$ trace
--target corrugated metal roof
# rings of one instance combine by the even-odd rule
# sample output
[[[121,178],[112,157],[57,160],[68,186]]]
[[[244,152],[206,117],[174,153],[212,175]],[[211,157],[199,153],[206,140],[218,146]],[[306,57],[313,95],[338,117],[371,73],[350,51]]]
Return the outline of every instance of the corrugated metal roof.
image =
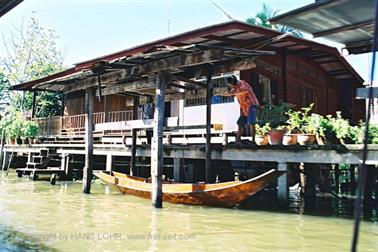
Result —
[[[323,37],[339,43],[344,44],[350,53],[363,53],[371,50],[371,42],[373,38],[374,0],[323,0],[288,12],[273,18],[270,21],[274,23],[278,23],[298,29],[309,33],[316,37]]]
[[[327,72],[333,77],[338,80],[351,80],[356,82],[363,83],[363,79],[359,75],[341,55],[337,49],[332,47],[309,40],[290,36],[282,36],[282,33],[266,28],[234,20],[227,22],[205,27],[144,44],[121,51],[76,64],[74,67],[62,72],[37,80],[14,86],[15,89],[31,89],[34,85],[58,79],[81,71],[90,69],[99,62],[104,61],[114,61],[142,53],[145,53],[159,45],[180,47],[194,44],[201,45],[206,45],[225,46],[237,48],[266,50],[285,51],[289,54],[300,54],[301,56],[309,58],[319,64]],[[340,63],[337,70],[341,69],[343,71],[331,72],[334,70],[329,64],[334,62]]]
[[[22,2],[24,0],[0,0],[0,17],[7,13],[8,12]]]

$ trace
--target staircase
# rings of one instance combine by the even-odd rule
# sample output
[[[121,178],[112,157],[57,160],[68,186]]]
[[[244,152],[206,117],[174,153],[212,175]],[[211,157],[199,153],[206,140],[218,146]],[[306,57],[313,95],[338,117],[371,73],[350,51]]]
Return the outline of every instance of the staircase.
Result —
[[[18,177],[25,175],[29,176],[33,180],[37,180],[39,175],[44,174],[51,175],[51,178],[55,178],[57,174],[61,177],[65,176],[65,171],[61,167],[61,156],[56,153],[56,149],[52,148],[47,149],[43,149],[38,153],[30,153],[28,161],[26,164],[26,168],[20,168],[16,170]]]

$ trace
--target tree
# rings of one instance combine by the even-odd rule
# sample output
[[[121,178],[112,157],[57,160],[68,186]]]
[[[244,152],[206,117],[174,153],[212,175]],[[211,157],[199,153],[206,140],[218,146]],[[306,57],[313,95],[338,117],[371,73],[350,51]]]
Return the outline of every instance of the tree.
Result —
[[[3,69],[0,69],[0,112],[4,112],[7,106],[9,106],[10,100],[10,94],[9,90],[10,86],[10,83],[5,74]]]
[[[25,29],[23,23],[20,29],[14,29],[8,38],[3,37],[3,42],[6,53],[6,56],[0,59],[0,65],[4,67],[6,76],[11,85],[41,78],[64,69],[63,64],[63,52],[57,48],[56,40],[59,38],[53,30],[43,28],[35,17],[31,17]],[[37,100],[38,108],[36,112],[36,116],[51,116],[59,114],[61,110],[61,94],[43,91],[38,93]],[[15,110],[22,110],[27,111],[31,110],[32,102],[32,94],[28,92],[22,94],[16,91],[12,96],[11,105]]]
[[[263,4],[262,9],[256,13],[256,15],[257,16],[248,18],[246,21],[248,23],[273,29],[283,33],[292,33],[293,36],[298,37],[303,37],[303,35],[298,31],[297,30],[287,26],[271,24],[268,20],[278,15],[279,14],[279,10],[273,10],[269,5],[265,4]]]

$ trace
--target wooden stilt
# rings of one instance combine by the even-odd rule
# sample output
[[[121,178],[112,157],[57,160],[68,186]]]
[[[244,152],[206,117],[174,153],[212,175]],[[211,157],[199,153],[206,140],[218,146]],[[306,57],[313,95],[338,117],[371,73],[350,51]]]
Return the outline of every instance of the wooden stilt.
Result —
[[[206,165],[205,169],[206,173],[206,182],[209,183],[213,181],[213,177],[211,163],[211,104],[213,93],[212,75],[212,71],[210,69],[207,76],[206,87],[206,151]]]
[[[367,165],[366,167],[367,171],[366,182],[363,199],[363,208],[364,216],[367,217],[371,217],[372,211],[372,202],[373,188],[375,180],[374,171],[375,167],[373,166],[369,166]]]
[[[31,118],[34,118],[35,117],[36,109],[36,99],[37,91],[34,90],[33,92],[32,103],[32,111]]]
[[[110,171],[112,171],[113,161],[113,155],[111,154],[107,154],[106,159],[106,171],[112,172]]]
[[[183,182],[184,176],[184,168],[183,159],[179,158],[174,158],[173,161],[173,173],[174,181],[177,182]]]
[[[137,141],[137,129],[132,129],[132,147],[131,154],[130,171],[130,175],[137,176],[139,176],[139,173],[136,168],[136,159]],[[133,120],[137,120],[138,118],[138,117],[139,97],[134,97],[133,110]]]
[[[4,154],[4,147],[6,139],[5,129],[3,127],[1,135],[1,140],[0,155],[0,162],[1,166],[3,164]]]
[[[61,104],[62,102],[61,112],[61,116],[64,116],[65,102],[65,95],[63,92],[62,97],[62,99]]]
[[[93,89],[87,88],[85,95],[85,138],[86,142],[85,149],[85,165],[83,173],[83,192],[89,194],[90,192],[92,176],[93,164]]]
[[[350,165],[350,183],[349,188],[351,193],[352,191],[352,194],[355,194],[356,189],[357,185],[355,171],[356,166],[354,165]]]
[[[335,164],[334,167],[334,172],[335,186],[335,190],[337,194],[340,192],[340,179],[339,181],[340,173],[339,164]]]
[[[11,158],[11,156],[13,152],[9,152],[5,151],[4,154],[4,156],[2,164],[2,171],[6,171],[4,170],[8,171],[8,167],[10,166]]]
[[[158,72],[156,80],[156,103],[154,115],[153,139],[151,147],[151,165],[152,187],[152,205],[156,208],[162,208],[162,184],[163,162],[163,136],[164,116],[164,112],[165,108],[164,104],[166,79],[167,77],[163,72]]]
[[[306,198],[311,199],[315,199],[316,195],[316,183],[317,173],[316,164],[314,164],[306,163],[304,168],[305,176],[305,182],[304,193]]]
[[[300,184],[301,194],[304,195],[305,191],[306,177],[304,173],[304,163],[300,163],[299,165],[300,175]]]
[[[287,205],[289,196],[288,177],[287,175],[288,167],[287,163],[278,163],[277,170],[280,171],[285,171],[286,173],[278,178],[278,185],[277,198],[281,205]]]

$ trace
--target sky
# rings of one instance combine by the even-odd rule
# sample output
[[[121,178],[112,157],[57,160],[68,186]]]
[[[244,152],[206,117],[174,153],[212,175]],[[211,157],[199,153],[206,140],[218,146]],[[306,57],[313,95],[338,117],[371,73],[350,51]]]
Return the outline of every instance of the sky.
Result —
[[[179,0],[146,0],[142,1],[132,0],[26,0],[0,19],[0,35],[6,37],[16,27],[20,27],[22,23],[26,23],[29,18],[34,15],[43,27],[54,30],[59,36],[58,45],[65,53],[65,65],[70,66],[74,64],[144,43],[198,28],[222,22],[228,21],[228,17],[213,5],[211,0],[193,0],[189,1]],[[314,2],[314,0],[267,0],[263,1],[257,0],[213,0],[223,9],[234,18],[243,21],[247,18],[255,15],[261,8],[263,3],[270,5],[274,10],[278,10],[282,13]],[[366,81],[368,70],[368,55],[346,56],[346,58]],[[340,48],[343,46],[326,40],[317,39],[316,41]],[[0,57],[4,56],[3,46],[0,46]]]

